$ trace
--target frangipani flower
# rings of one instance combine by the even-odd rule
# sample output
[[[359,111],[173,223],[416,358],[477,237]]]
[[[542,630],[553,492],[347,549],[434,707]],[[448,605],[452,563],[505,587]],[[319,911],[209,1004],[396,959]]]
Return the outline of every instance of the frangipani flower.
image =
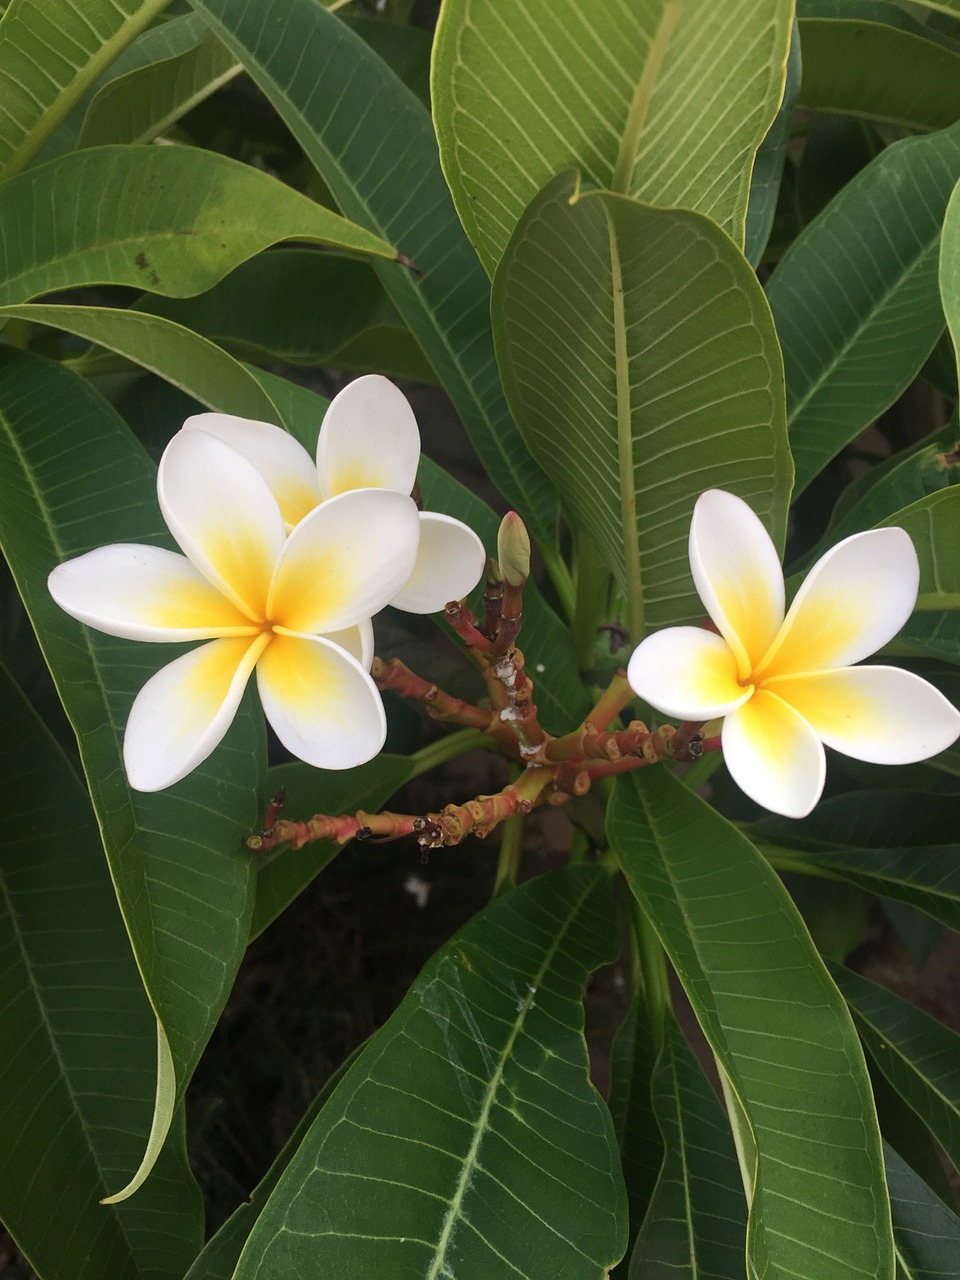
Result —
[[[693,627],[668,628],[644,639],[630,659],[627,676],[634,691],[666,715],[700,723],[723,716],[722,752],[733,779],[749,796],[769,810],[798,819],[813,810],[825,782],[825,745],[863,761],[886,764],[915,763],[948,748],[960,733],[960,712],[927,681],[895,666],[853,666],[891,640],[910,617],[920,583],[917,555],[907,532],[891,527],[852,535],[827,552],[810,571],[785,618],[784,582],[776,550],[761,522],[743,500],[714,489],[701,495],[695,507],[689,541],[691,570],[700,598],[719,634]]]
[[[368,672],[372,656],[371,616],[387,604],[410,575],[416,558],[420,527],[417,508],[409,497],[382,489],[346,493],[316,507],[288,537],[282,513],[263,478],[245,457],[212,435],[199,431],[179,432],[165,450],[158,472],[158,499],[167,525],[185,555],[146,545],[114,544],[90,552],[55,568],[47,581],[54,600],[74,618],[108,634],[147,641],[209,641],[165,666],[144,685],[132,707],[124,738],[124,763],[132,787],[152,792],[174,784],[200,764],[222,740],[234,717],[250,674],[255,668],[265,714],[285,747],[303,760],[322,768],[347,768],[372,758],[382,747],[386,729],[382,700]]]
[[[316,463],[292,436],[274,425],[218,413],[195,414],[184,423],[184,431],[202,430],[220,438],[242,453],[262,474],[278,502],[289,530],[322,501],[351,490],[376,487],[409,496],[415,484],[420,454],[420,437],[415,417],[407,399],[387,378],[368,374],[349,383],[330,403],[319,435]],[[480,580],[486,556],[478,536],[462,522],[438,513],[420,513],[420,548],[411,575],[388,603],[412,613],[438,612],[450,601],[464,598]]]

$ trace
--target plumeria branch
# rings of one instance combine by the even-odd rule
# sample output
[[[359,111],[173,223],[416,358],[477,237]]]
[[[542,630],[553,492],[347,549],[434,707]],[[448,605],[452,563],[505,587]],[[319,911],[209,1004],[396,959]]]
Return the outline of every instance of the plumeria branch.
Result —
[[[295,848],[325,838],[341,845],[351,839],[387,841],[414,836],[425,849],[456,846],[470,833],[482,838],[507,819],[546,803],[557,806],[586,793],[596,780],[665,760],[694,763],[705,750],[699,721],[650,729],[638,720],[623,728],[611,727],[635,697],[621,669],[579,727],[561,737],[549,734],[539,723],[532,680],[527,673],[523,653],[514,643],[522,621],[522,590],[529,567],[529,546],[517,518],[507,518],[498,546],[500,561],[489,562],[482,625],[462,601],[449,602],[444,613],[485,681],[490,706],[479,706],[452,695],[414,672],[400,660],[374,658],[370,672],[379,688],[419,702],[431,719],[480,731],[525,768],[518,778],[501,791],[420,815],[385,812],[336,816],[316,815],[304,822],[281,817],[282,795],[269,806],[263,832],[246,840],[249,849],[265,853],[285,843]],[[718,749],[719,739],[712,739],[708,749]]]

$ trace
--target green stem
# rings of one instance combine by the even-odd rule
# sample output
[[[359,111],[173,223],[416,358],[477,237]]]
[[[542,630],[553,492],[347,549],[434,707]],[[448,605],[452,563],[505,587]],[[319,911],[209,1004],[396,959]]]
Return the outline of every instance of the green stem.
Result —
[[[568,620],[572,623],[575,615],[576,597],[573,580],[569,569],[558,549],[549,549],[541,546],[540,550],[546,567],[561,604]]]
[[[585,861],[590,847],[590,842],[585,832],[579,829],[575,829],[571,839],[569,859],[570,863],[576,863]]]
[[[621,525],[623,533],[628,628],[632,644],[637,645],[645,636],[645,619],[634,479],[633,432],[629,362],[622,273],[616,230],[608,211],[608,226],[613,296],[618,456],[621,498]]]
[[[597,634],[608,590],[609,574],[592,540],[582,535],[578,539],[576,570],[576,590],[573,635],[578,667],[581,672],[589,671],[594,666],[594,653]]]
[[[504,822],[502,828],[502,836],[492,895],[492,900],[515,887],[521,861],[526,815],[518,812]],[[519,774],[519,770],[511,770],[511,781],[515,781]]]
[[[485,748],[495,746],[495,740],[473,728],[467,728],[453,732],[428,744],[411,755],[410,759],[412,770],[408,780],[418,777],[437,766],[477,748]]]
[[[664,951],[656,934],[642,908],[635,903],[634,921],[644,983],[644,992],[655,1048],[659,1051],[663,1046],[666,1014],[672,1006]]]

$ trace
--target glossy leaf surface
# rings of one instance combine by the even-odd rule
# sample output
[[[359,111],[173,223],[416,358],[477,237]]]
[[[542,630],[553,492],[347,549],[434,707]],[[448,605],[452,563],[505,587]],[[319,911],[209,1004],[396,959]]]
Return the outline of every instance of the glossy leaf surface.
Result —
[[[779,351],[765,299],[752,271],[727,237],[710,220],[691,212],[655,209],[605,192],[578,195],[575,178],[567,174],[551,182],[525,213],[497,271],[492,297],[498,355],[511,405],[531,449],[561,492],[569,518],[590,536],[629,597],[642,605],[629,620],[635,642],[644,628],[697,620],[704,614],[688,571],[687,543],[692,505],[701,491],[714,485],[739,494],[758,512],[778,542],[782,540],[791,475],[785,435],[782,373]]]
[[[434,112],[443,163],[463,224],[492,275],[523,212],[539,190],[559,172],[577,167],[591,183],[661,206],[691,208],[709,216],[742,245],[753,158],[775,116],[782,97],[793,6],[777,0],[766,5],[761,19],[750,0],[656,0],[639,6],[600,0],[585,6],[573,0],[533,7],[520,0],[445,0],[438,26],[433,67]]]
[[[857,792],[825,799],[808,818],[795,821],[770,816],[750,825],[749,836],[761,849],[769,849],[775,864],[811,874],[823,873],[836,876],[869,891],[921,909],[952,928],[960,930],[960,874],[955,851],[956,830],[960,819],[960,801],[954,796],[892,789]]]
[[[743,1274],[746,1226],[746,1208],[735,1149],[726,1115],[673,1017],[667,1021],[665,1042],[653,1078],[653,1102],[666,1148],[664,1163],[631,1257],[629,1280],[740,1280]]]
[[[588,1080],[580,991],[589,971],[613,955],[616,934],[607,877],[596,867],[578,866],[539,877],[499,899],[467,925],[430,961],[397,1011],[368,1045],[324,1108],[258,1219],[236,1271],[237,1280],[291,1273],[323,1275],[376,1273],[406,1280],[455,1274],[581,1277],[600,1280],[626,1247],[625,1198],[610,1115]]]
[[[942,332],[943,318],[936,280],[941,228],[949,196],[960,174],[960,127],[927,137],[907,139],[888,148],[854,178],[797,239],[774,272],[767,290],[784,356],[790,438],[796,464],[798,492],[803,490],[831,458],[880,415],[915,377]]]
[[[31,1263],[46,1280],[178,1280],[203,1239],[200,1194],[187,1165],[182,1129],[178,1124],[148,1184],[132,1203],[106,1208],[97,1202],[124,1182],[139,1163],[152,1111],[156,1053],[155,1023],[123,927],[89,799],[73,767],[4,668],[0,667],[0,797],[6,824],[0,882],[0,1034],[5,1047],[0,1068],[0,1215]]]
[[[21,302],[51,291],[86,284],[121,284],[177,297],[199,293],[263,248],[286,238],[311,241],[349,251],[392,259],[395,253],[383,240],[337,216],[263,173],[225,157],[187,147],[134,147],[116,146],[68,154],[0,186],[0,219],[6,230],[0,249],[0,305]]]
[[[11,0],[0,20],[0,174],[0,180],[20,171],[104,68],[166,7],[170,0]]]
[[[747,1240],[748,1273],[775,1275],[893,1278],[894,1265],[878,1132],[865,1064],[850,1018],[784,888],[751,843],[664,768],[648,768],[619,781],[607,827],[630,885],[663,943],[743,1114],[749,1137],[740,1165],[752,1191]]]
[[[25,304],[0,308],[0,319],[15,317],[60,328],[108,348],[161,377],[210,408],[244,417],[270,421],[278,418],[278,410],[255,377],[241,364],[211,342],[188,329],[164,319],[137,311],[89,306],[61,306],[45,304]]]
[[[942,1280],[956,1270],[956,1261],[960,1253],[960,1220],[910,1167],[897,1154],[889,1145],[884,1144],[884,1155],[890,1197],[899,1276],[906,1280]]]
[[[804,60],[800,105],[813,111],[855,115],[871,121],[921,131],[940,129],[953,125],[960,115],[960,55],[934,41],[883,23],[841,19],[801,19],[799,24]]]
[[[81,754],[123,916],[150,1001],[160,1021],[161,1088],[156,1132],[162,1132],[222,1009],[245,946],[253,898],[253,863],[239,842],[255,826],[263,767],[263,719],[250,690],[223,744],[196,772],[166,792],[145,795],[129,789],[120,758],[122,729],[133,697],[147,678],[179,650],[120,641],[82,627],[58,609],[47,591],[46,576],[56,563],[116,540],[171,546],[157,507],[154,467],[111,407],[72,373],[52,362],[5,348],[0,355],[0,540],[80,744]]]
[[[830,971],[853,1014],[857,1027],[874,1062],[892,1086],[931,1130],[955,1166],[960,1166],[960,1035],[913,1004],[849,969],[832,965]]]

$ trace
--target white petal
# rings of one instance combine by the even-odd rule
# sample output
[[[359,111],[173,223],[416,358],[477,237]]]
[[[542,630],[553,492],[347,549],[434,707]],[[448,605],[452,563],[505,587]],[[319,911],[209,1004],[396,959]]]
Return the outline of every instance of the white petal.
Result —
[[[60,565],[48,576],[48,589],[59,606],[76,619],[107,634],[146,641],[180,641],[232,635],[255,635],[249,619],[204,578],[185,557],[162,548],[135,544],[113,544],[95,550]]]
[[[888,643],[907,621],[915,605],[919,581],[919,565],[910,536],[900,528],[885,528],[852,535],[827,552],[814,566],[798,592],[776,641],[755,672],[766,676],[815,672],[853,665]]]
[[[367,619],[356,626],[342,630],[325,634],[322,638],[344,649],[359,662],[364,669],[369,671],[374,655],[374,633],[372,621]]]
[[[419,515],[411,499],[387,490],[368,489],[346,493],[322,503],[293,530],[282,552],[268,602],[269,616],[275,625],[300,633],[325,634],[353,626],[370,618],[390,601],[411,574],[416,557],[420,526]]]
[[[286,535],[284,520],[265,480],[244,456],[201,429],[175,434],[163,453],[158,472],[158,497],[166,522],[181,548],[202,574],[253,620],[262,622],[270,581]]]
[[[826,768],[824,749],[814,731],[795,710],[773,694],[761,689],[747,702],[725,718],[721,733],[721,742],[725,762],[735,782],[750,797],[768,810],[792,818],[803,818],[814,808],[823,790]]]
[[[883,764],[906,764],[924,760],[948,748],[960,735],[960,713],[934,686],[917,675],[892,666],[859,666],[814,674],[772,679],[764,685],[795,708],[827,746],[860,760]]]
[[[784,580],[777,551],[763,524],[745,501],[720,489],[703,492],[695,505],[689,537],[689,557],[695,585],[709,616],[737,656],[739,674],[745,679],[769,648],[784,618]]]
[[[752,687],[739,684],[736,657],[724,638],[711,632],[693,627],[665,628],[646,638],[632,654],[627,669],[628,681],[635,692],[652,706],[665,714],[682,720],[703,721],[726,715],[751,697]]]
[[[404,395],[387,379],[379,375],[365,375],[348,384],[332,401],[323,420],[317,446],[317,468],[321,492],[326,498],[357,488],[385,488],[409,496],[414,488],[420,452],[420,435],[412,408]]]
[[[201,430],[215,436],[241,453],[262,475],[278,503],[288,528],[292,528],[316,506],[321,499],[315,463],[303,446],[286,431],[278,426],[225,414],[212,412],[192,416],[183,423],[183,431]]]
[[[416,561],[410,577],[390,603],[400,609],[413,613],[424,614],[442,611],[448,602],[463,599],[475,587],[483,573],[486,557],[483,545],[472,529],[456,519],[437,513],[420,513],[420,540]]]
[[[124,762],[130,785],[137,790],[149,792],[161,790],[182,779],[206,759],[224,737],[233,720],[251,671],[270,638],[264,634],[254,639],[217,639],[194,650],[162,668],[144,685],[133,704],[127,724],[123,747]]]
[[[347,769],[374,757],[385,742],[386,720],[380,696],[369,674],[344,650],[320,637],[283,635],[274,638],[258,664],[258,686],[265,713],[283,745],[297,757],[321,769]]]

